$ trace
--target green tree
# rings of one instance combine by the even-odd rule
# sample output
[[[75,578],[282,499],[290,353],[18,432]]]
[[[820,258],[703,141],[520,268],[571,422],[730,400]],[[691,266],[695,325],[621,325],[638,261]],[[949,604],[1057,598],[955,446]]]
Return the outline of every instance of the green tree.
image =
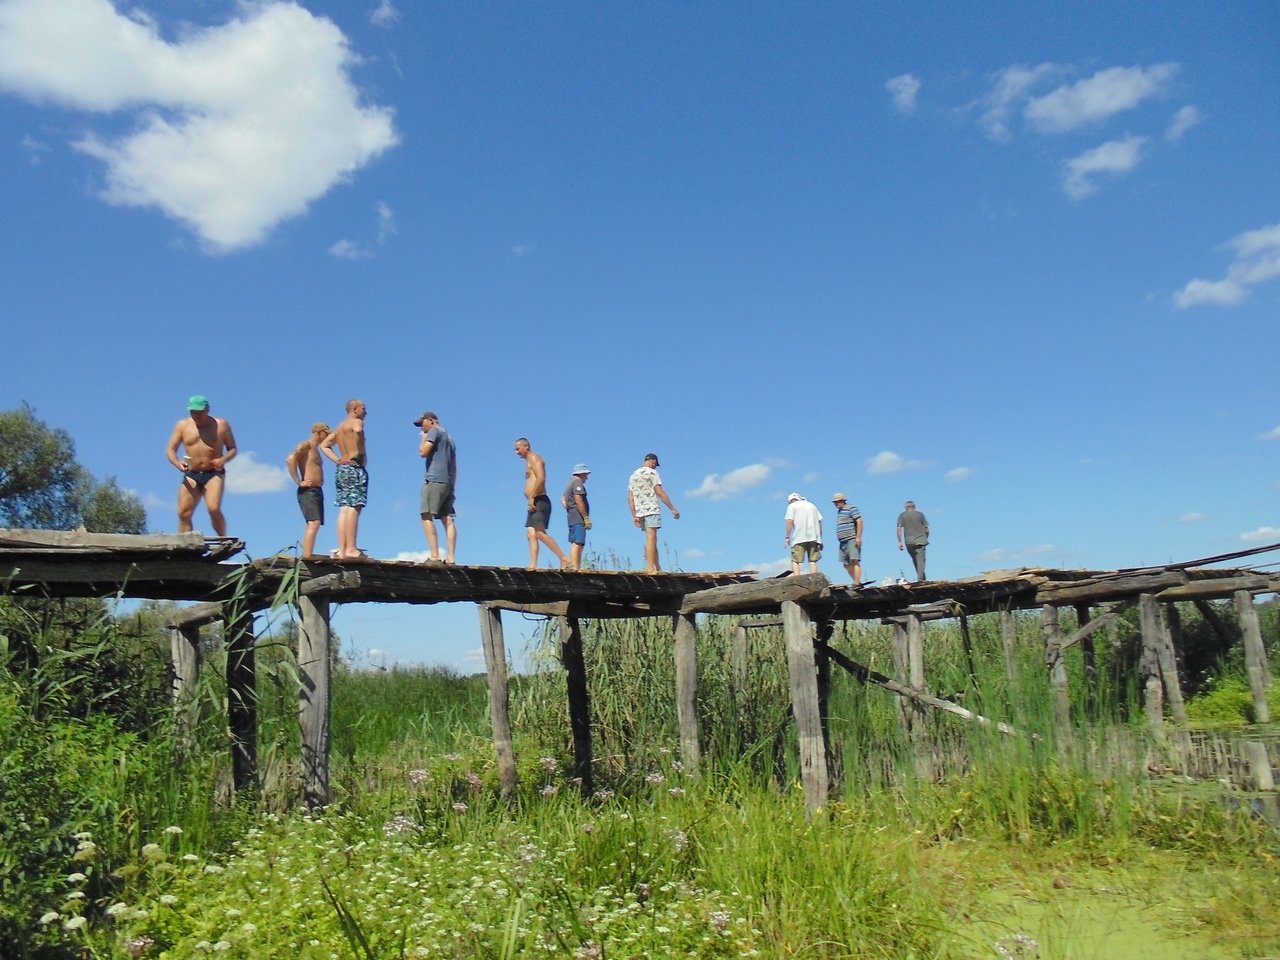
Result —
[[[0,527],[70,530],[82,527],[92,532],[115,533],[144,533],[146,529],[145,509],[137,497],[119,488],[113,476],[100,481],[76,461],[74,441],[66,430],[50,427],[38,418],[31,407],[24,403],[20,409],[0,412]]]

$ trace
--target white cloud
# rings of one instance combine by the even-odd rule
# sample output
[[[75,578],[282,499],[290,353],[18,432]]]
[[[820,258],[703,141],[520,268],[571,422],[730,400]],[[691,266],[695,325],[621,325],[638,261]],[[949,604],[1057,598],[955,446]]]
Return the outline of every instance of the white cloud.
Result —
[[[1200,522],[1206,519],[1203,514],[1196,512],[1189,512],[1184,514],[1179,518],[1181,522],[1187,523]]]
[[[418,551],[402,551],[398,553],[392,559],[396,561],[413,562],[426,562],[429,558],[429,551],[425,549]]]
[[[29,161],[32,166],[38,166],[44,158],[44,155],[49,152],[50,148],[47,144],[28,135],[24,135],[21,139],[20,144],[23,150],[27,153]]]
[[[1024,111],[1025,118],[1039,131],[1049,133],[1067,132],[1088,124],[1098,122],[1135,107],[1145,100],[1162,92],[1179,70],[1177,63],[1165,63],[1144,67],[1113,67],[1098,71],[1093,76],[1073,84],[1060,86],[1046,95],[1029,100]]]
[[[1130,136],[1120,140],[1109,141],[1066,162],[1063,183],[1064,190],[1075,199],[1081,199],[1096,192],[1098,187],[1093,178],[1103,174],[1118,175],[1130,172],[1140,161],[1146,137]]]
[[[1236,258],[1228,268],[1226,276],[1219,280],[1193,279],[1175,294],[1175,305],[1181,309],[1204,304],[1227,306],[1237,305],[1247,298],[1252,287],[1280,276],[1280,223],[1241,233],[1226,245],[1236,251]]]
[[[1014,105],[1026,98],[1028,90],[1041,80],[1058,74],[1062,70],[1059,66],[1046,62],[1033,67],[1018,65],[1007,67],[998,74],[990,92],[980,101],[982,126],[990,138],[1004,142],[1010,138],[1008,119]]]
[[[379,201],[376,206],[377,222],[377,240],[380,245],[385,243],[389,238],[397,233],[397,227],[395,219],[395,214],[391,207],[383,201]]]
[[[256,461],[254,452],[241,453],[226,466],[226,489],[228,493],[239,493],[248,494],[277,492],[284,489],[291,484],[288,474],[283,468]]]
[[[1039,544],[1025,548],[1022,552],[1028,555],[1039,555],[1051,553],[1056,549],[1055,544]]]
[[[1266,440],[1275,440],[1280,439],[1280,426],[1278,426],[1264,434],[1260,435],[1259,439]]]
[[[334,258],[353,260],[367,259],[373,256],[372,251],[355,241],[343,239],[336,242],[330,246],[328,251]]]
[[[1198,109],[1190,104],[1181,108],[1174,116],[1165,133],[1165,139],[1169,141],[1178,141],[1191,129],[1202,121],[1202,117]]]
[[[912,74],[907,73],[891,77],[884,86],[889,93],[894,108],[901,113],[906,114],[914,113],[918,94],[922,84],[919,78]]]
[[[744,569],[756,571],[760,579],[768,579],[776,576],[791,569],[791,562],[789,558],[757,564],[748,564]]]
[[[982,553],[979,558],[982,562],[986,563],[999,562],[1005,559],[1009,552],[1003,548],[993,548]]]
[[[699,548],[691,548],[682,552],[684,556],[691,559],[700,559],[706,557],[706,552]]]
[[[385,28],[391,27],[400,17],[400,13],[390,0],[382,0],[370,16],[370,20],[374,25]]]
[[[961,466],[948,471],[944,476],[944,480],[948,482],[959,482],[967,479],[972,476],[974,472],[972,468]]]
[[[536,245],[532,244],[518,244],[512,247],[512,252],[515,256],[520,257],[524,256],[536,250]]]
[[[769,467],[763,464],[757,463],[735,469],[722,476],[715,474],[707,474],[699,488],[689,491],[687,495],[695,498],[706,497],[712,500],[720,500],[727,499],[766,481],[772,472]]]
[[[157,209],[191,229],[212,252],[225,252],[262,243],[277,224],[304,213],[309,204],[398,142],[389,108],[362,106],[347,70],[357,60],[337,26],[290,1],[243,4],[240,16],[218,26],[185,28],[174,42],[162,38],[155,22],[141,14],[122,15],[108,0],[6,0],[0,4],[0,88],[30,99],[96,113],[112,113],[132,121],[133,131],[120,135],[89,132],[72,146],[106,165],[106,183],[101,195],[108,203]]]
[[[1263,526],[1251,531],[1240,535],[1240,540],[1246,542],[1257,542],[1275,540],[1280,542],[1280,528],[1269,526]]]
[[[1006,562],[1023,564],[1028,558],[1053,553],[1056,549],[1055,544],[1038,544],[1011,550],[1004,548],[993,548],[980,555],[979,560],[984,563],[993,563]]]
[[[866,461],[868,474],[877,474],[897,472],[908,469],[914,469],[924,466],[924,462],[917,460],[909,460],[892,451],[882,451]]]

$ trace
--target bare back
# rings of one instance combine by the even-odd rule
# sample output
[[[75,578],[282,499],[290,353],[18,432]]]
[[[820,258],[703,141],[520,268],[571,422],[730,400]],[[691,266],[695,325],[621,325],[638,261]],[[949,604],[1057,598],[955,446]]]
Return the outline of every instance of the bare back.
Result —
[[[310,441],[304,441],[288,456],[287,464],[294,479],[300,487],[323,487],[323,467],[321,458],[318,451],[316,442]]]
[[[336,443],[340,456],[336,458],[339,463],[352,463],[363,466],[367,466],[364,425],[363,419],[349,415],[339,425],[331,436],[324,441],[323,447],[330,450]]]

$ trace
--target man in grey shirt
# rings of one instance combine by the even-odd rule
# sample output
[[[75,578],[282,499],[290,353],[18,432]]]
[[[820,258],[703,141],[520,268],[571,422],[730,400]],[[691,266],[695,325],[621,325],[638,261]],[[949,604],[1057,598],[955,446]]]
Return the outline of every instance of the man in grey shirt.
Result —
[[[924,515],[917,510],[914,501],[907,500],[903,511],[897,519],[896,531],[899,549],[903,551],[905,542],[905,548],[913,561],[918,581],[926,580],[926,549],[929,537],[929,525]]]
[[[420,514],[429,548],[429,560],[439,562],[441,558],[435,523],[438,517],[445,527],[447,552],[443,560],[448,563],[455,563],[456,536],[454,494],[457,475],[456,449],[452,438],[440,424],[434,412],[427,411],[412,423],[421,428],[420,453],[425,462],[425,478],[421,495]]]

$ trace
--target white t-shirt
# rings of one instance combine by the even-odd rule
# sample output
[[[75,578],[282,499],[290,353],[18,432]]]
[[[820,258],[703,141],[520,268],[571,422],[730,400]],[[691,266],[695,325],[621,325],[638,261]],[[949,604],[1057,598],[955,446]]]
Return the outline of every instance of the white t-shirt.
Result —
[[[794,525],[791,536],[793,544],[815,542],[821,542],[821,531],[820,527],[822,516],[815,504],[809,501],[801,499],[792,502],[788,505],[785,518],[792,521]]]

